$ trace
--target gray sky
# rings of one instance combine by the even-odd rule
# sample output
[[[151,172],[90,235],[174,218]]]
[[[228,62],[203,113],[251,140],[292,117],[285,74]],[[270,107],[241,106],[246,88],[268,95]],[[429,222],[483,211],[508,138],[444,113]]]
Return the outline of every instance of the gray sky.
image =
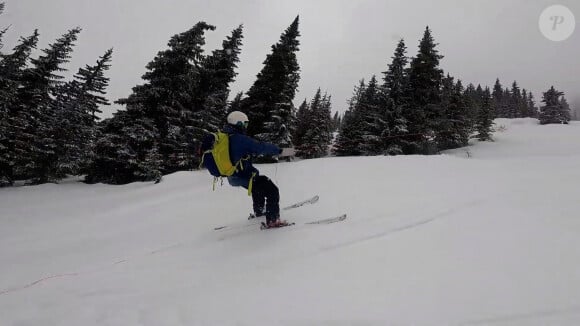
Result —
[[[30,35],[35,28],[39,28],[40,38],[39,48],[44,48],[69,29],[78,26],[83,28],[68,67],[70,76],[86,64],[91,64],[110,47],[114,48],[112,67],[108,75],[111,79],[108,97],[113,100],[129,95],[132,87],[140,83],[147,63],[152,60],[158,51],[163,50],[172,35],[185,31],[197,22],[203,20],[217,27],[216,31],[207,33],[206,53],[218,47],[223,39],[240,23],[244,24],[244,43],[236,81],[232,85],[232,96],[240,90],[247,91],[254,81],[271,46],[296,15],[300,15],[301,46],[298,57],[301,68],[301,78],[295,103],[299,104],[305,97],[311,99],[318,86],[332,94],[334,110],[343,111],[357,81],[385,71],[399,38],[405,38],[410,56],[417,54],[417,46],[426,25],[431,27],[440,52],[443,56],[442,69],[467,83],[493,85],[497,76],[506,87],[515,79],[521,86],[533,92],[537,102],[551,85],[564,92],[574,107],[580,107],[580,25],[570,39],[560,42],[549,41],[539,32],[538,19],[543,9],[553,4],[564,4],[576,15],[576,23],[580,24],[580,1],[572,0],[425,0],[421,1],[403,0],[228,0],[5,0],[6,11],[0,18],[0,27],[12,25],[4,39],[6,51],[12,48],[19,37]],[[104,108],[106,117],[119,107]]]

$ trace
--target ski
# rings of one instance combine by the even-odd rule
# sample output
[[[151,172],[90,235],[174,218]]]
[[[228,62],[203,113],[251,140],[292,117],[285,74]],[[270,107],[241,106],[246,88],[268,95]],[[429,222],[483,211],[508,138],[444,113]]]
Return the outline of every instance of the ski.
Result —
[[[344,214],[334,217],[316,220],[309,222],[304,223],[306,224],[327,224],[334,223],[338,222],[343,221],[347,218],[347,214]]]
[[[307,204],[313,204],[319,201],[319,197],[320,196],[316,195],[312,197],[303,201],[295,203],[286,207],[282,208],[282,210],[287,210],[297,208],[303,206]]]
[[[319,201],[319,197],[320,196],[316,195],[312,197],[307,199],[282,208],[282,210],[288,210],[304,206],[304,205],[313,204]],[[250,213],[249,217],[248,215],[248,220],[251,220],[260,217],[264,217],[264,215],[257,216],[253,213]]]

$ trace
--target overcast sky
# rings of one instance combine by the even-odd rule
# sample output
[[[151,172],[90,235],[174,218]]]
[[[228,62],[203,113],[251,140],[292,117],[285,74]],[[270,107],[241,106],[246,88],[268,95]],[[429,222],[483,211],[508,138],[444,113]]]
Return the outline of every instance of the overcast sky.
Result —
[[[70,29],[77,26],[83,28],[68,67],[70,75],[86,64],[92,64],[109,48],[114,47],[112,67],[108,75],[111,79],[108,96],[112,100],[128,96],[132,87],[140,83],[147,63],[152,60],[158,51],[163,50],[172,35],[185,31],[201,20],[217,26],[216,30],[207,34],[206,52],[219,47],[223,39],[239,24],[244,24],[244,38],[237,79],[231,86],[233,95],[239,91],[247,91],[254,81],[271,46],[296,15],[300,15],[301,46],[298,56],[302,74],[295,103],[299,104],[305,97],[311,99],[318,86],[332,94],[334,110],[343,111],[357,81],[385,71],[399,38],[405,38],[410,56],[416,55],[418,44],[426,25],[430,26],[443,58],[442,69],[465,82],[492,86],[497,76],[506,87],[515,79],[524,88],[533,91],[537,101],[552,84],[565,93],[574,106],[580,107],[580,26],[567,41],[557,42],[549,41],[539,31],[538,22],[541,11],[552,4],[565,4],[573,13],[580,24],[580,1],[574,0],[437,0],[414,1],[410,0],[228,0],[2,0],[6,2],[6,11],[0,18],[0,27],[12,25],[4,40],[6,51],[12,48],[19,37],[30,35],[35,28],[39,28],[40,38],[39,48],[43,48]],[[105,115],[110,116],[118,107],[105,108]]]

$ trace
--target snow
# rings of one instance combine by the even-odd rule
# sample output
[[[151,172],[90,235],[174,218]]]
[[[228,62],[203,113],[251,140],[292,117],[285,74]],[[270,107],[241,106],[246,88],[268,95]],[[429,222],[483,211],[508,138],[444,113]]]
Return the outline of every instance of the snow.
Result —
[[[494,133],[495,142],[477,144],[437,156],[359,157],[331,158],[258,166],[280,186],[283,206],[319,193],[319,203],[287,211],[284,217],[298,224],[292,227],[263,231],[245,219],[252,206],[246,191],[225,185],[212,192],[210,175],[203,171],[177,173],[166,177],[161,184],[137,183],[123,186],[87,185],[70,180],[61,184],[0,189],[0,325],[576,325],[580,323],[580,166],[580,124],[539,126],[534,119],[497,120],[495,124],[505,130]],[[335,216],[347,212],[346,221],[324,225],[305,225],[308,221]],[[212,228],[224,225],[232,227],[217,231]]]

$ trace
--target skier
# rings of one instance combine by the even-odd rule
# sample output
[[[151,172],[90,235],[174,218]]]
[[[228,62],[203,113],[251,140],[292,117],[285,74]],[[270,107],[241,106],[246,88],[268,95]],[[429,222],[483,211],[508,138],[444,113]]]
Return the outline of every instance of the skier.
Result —
[[[227,123],[222,130],[229,135],[229,150],[231,161],[236,162],[240,161],[240,166],[235,173],[227,178],[230,185],[236,187],[240,186],[248,190],[248,193],[252,195],[254,215],[257,217],[265,215],[267,228],[286,226],[288,222],[280,220],[279,195],[278,187],[267,177],[259,174],[259,171],[252,164],[251,160],[253,156],[262,155],[268,155],[273,156],[282,154],[284,151],[274,144],[258,141],[246,135],[246,131],[249,121],[247,115],[239,111],[234,111],[227,115]]]

